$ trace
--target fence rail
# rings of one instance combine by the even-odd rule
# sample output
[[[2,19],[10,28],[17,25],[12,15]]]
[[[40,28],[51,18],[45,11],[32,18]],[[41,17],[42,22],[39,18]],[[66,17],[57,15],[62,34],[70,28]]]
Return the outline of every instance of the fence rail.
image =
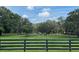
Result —
[[[70,53],[72,50],[79,50],[79,40],[78,39],[70,40],[69,39],[67,40],[61,39],[63,40],[59,40],[47,39],[0,39],[0,50],[24,50],[24,52],[27,50],[46,50],[48,53],[48,50],[69,50]]]

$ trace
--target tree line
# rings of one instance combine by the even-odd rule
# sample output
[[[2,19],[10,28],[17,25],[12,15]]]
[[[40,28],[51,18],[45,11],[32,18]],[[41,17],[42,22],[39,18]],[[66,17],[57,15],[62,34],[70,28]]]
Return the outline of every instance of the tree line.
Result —
[[[0,7],[0,35],[2,35],[2,33],[28,33],[32,32],[32,23],[26,18],[22,18],[20,15],[13,13],[8,9],[4,7]]]
[[[12,12],[8,9],[4,7],[0,7],[0,35],[2,35],[2,33],[15,33],[19,34],[26,33],[26,34],[30,33],[45,34],[52,34],[57,33],[66,34],[75,35],[79,36],[79,9],[75,9],[74,11],[69,12],[67,17],[66,18],[62,17],[60,17],[56,20],[58,21],[52,20],[48,20],[45,22],[38,23],[34,24],[30,22],[28,18],[24,18],[19,15]]]

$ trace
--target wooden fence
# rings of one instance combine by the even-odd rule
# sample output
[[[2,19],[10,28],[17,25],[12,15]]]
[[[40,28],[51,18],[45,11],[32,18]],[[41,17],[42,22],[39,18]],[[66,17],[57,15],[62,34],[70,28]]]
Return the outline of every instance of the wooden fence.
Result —
[[[55,39],[57,40],[53,39],[0,39],[0,50],[24,50],[24,52],[27,50],[46,50],[48,53],[48,50],[69,50],[70,53],[72,50],[79,50],[79,39],[70,40],[68,39],[57,39],[59,40]]]

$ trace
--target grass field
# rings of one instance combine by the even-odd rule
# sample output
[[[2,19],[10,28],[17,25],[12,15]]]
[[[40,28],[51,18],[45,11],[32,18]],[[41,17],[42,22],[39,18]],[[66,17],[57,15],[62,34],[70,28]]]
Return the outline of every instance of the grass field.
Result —
[[[55,35],[57,34],[53,35],[54,34],[50,35],[6,35],[0,36],[0,39],[20,39],[25,38],[23,39],[27,38],[34,39],[38,38],[36,39],[40,39],[47,38],[45,39],[50,39],[54,38],[52,39],[57,38],[77,38],[77,36],[75,35]]]
[[[54,39],[55,42],[55,39],[63,39],[63,40],[68,38],[69,39],[73,39],[71,38],[78,39],[79,39],[79,38],[76,37],[78,36],[73,35],[75,36],[71,35],[70,36],[68,35],[29,35],[31,36],[27,35],[2,35],[4,36],[0,36],[0,39],[7,39],[5,40],[10,39],[34,39],[30,41],[40,41],[38,40],[34,40],[36,39]],[[23,52],[23,50],[0,50],[0,52]],[[48,52],[69,52],[69,50],[48,50]],[[26,50],[26,52],[46,52],[46,50]],[[27,45],[27,47],[44,47],[44,46],[40,44],[41,45]],[[49,47],[54,47],[56,46],[61,47],[59,46],[63,47],[61,48],[66,47],[66,45],[51,45],[53,46],[49,45]],[[17,47],[19,45],[7,45],[10,47]],[[72,50],[72,52],[79,52],[79,50]],[[75,45],[73,46],[79,47],[79,45]],[[65,40],[64,42],[66,42]],[[51,41],[52,40],[50,40],[50,41]],[[22,48],[22,45],[21,46]],[[4,47],[4,46],[3,45],[3,47]],[[7,47],[7,46],[6,45],[6,47]]]

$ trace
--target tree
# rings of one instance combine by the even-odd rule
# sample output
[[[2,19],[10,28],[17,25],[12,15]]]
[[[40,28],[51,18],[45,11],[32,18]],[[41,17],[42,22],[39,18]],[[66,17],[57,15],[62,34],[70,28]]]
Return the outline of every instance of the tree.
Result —
[[[79,36],[79,9],[77,9],[73,11],[68,13],[68,16],[65,21],[65,32],[68,34],[74,34],[78,36]]]
[[[12,12],[8,9],[4,7],[0,7],[0,24],[2,27],[3,29],[4,27],[4,33],[17,33],[30,32],[32,31],[32,24],[27,18],[23,18],[17,14],[16,14]]]
[[[10,10],[4,7],[0,7],[0,15],[2,16],[0,20],[0,24],[2,24],[3,29],[4,27],[4,32],[7,33],[16,32],[17,30],[18,23],[20,20],[20,16],[11,12]]]
[[[37,24],[32,24],[33,28],[32,32],[34,33],[38,33],[38,29],[37,31],[39,24],[40,23],[35,23]]]
[[[37,30],[38,30],[38,32],[44,33],[48,33],[48,26],[46,22],[42,23],[40,23]]]
[[[47,22],[39,23],[39,26],[37,26],[38,33],[39,32],[48,34],[53,33],[62,33],[63,35],[64,31],[64,19],[60,18],[58,18],[58,21],[52,20],[54,21],[50,20],[45,21]]]
[[[0,37],[4,31],[4,30],[1,26],[0,29]]]
[[[32,28],[33,30],[32,24],[27,18],[23,18],[22,24],[22,28],[23,32],[28,33],[32,33]]]
[[[54,31],[54,27],[55,27],[53,22],[51,20],[47,20],[47,21],[39,24],[38,28],[37,28],[39,32],[47,34],[50,34],[53,29]]]
[[[56,25],[58,33],[60,33],[64,34],[65,31],[64,26],[65,18],[61,16],[62,17],[58,17],[57,26]]]

